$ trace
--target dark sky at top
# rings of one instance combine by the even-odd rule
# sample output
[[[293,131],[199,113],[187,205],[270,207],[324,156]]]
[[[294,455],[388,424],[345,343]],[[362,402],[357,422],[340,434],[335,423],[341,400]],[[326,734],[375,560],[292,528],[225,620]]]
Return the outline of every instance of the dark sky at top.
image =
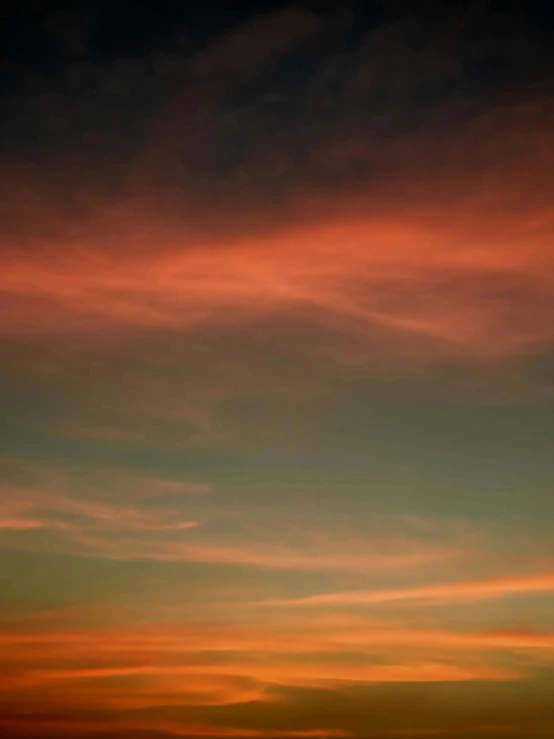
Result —
[[[236,82],[225,94],[224,107],[241,109],[262,103],[255,122],[262,135],[272,136],[272,127],[295,137],[305,126],[330,127],[352,118],[389,136],[404,128],[424,127],[451,101],[463,98],[467,105],[485,105],[552,80],[554,53],[551,41],[554,12],[551,3],[536,0],[474,0],[452,3],[438,0],[346,2],[167,2],[92,2],[4,2],[0,25],[2,114],[2,157],[46,157],[86,155],[94,144],[96,154],[134,150],[154,109],[173,100],[204,73],[196,67],[199,56],[249,22],[261,22],[275,13],[310,13],[320,22],[318,37],[301,40]],[[348,83],[355,75],[361,50],[379,56],[379,84],[357,88],[354,101],[348,98]],[[316,104],[308,92],[319,82]],[[220,147],[233,149],[232,142],[218,141]],[[255,32],[244,43],[257,44]],[[227,157],[241,157],[236,150]]]

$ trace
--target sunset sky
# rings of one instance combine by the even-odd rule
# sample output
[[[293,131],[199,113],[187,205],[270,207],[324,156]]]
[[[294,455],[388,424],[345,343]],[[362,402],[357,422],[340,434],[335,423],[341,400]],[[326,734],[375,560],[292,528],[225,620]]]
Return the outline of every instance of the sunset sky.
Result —
[[[10,739],[547,739],[554,735],[554,7],[545,0],[397,0],[278,2],[91,0],[82,3],[12,0],[0,8],[0,409],[0,734]]]

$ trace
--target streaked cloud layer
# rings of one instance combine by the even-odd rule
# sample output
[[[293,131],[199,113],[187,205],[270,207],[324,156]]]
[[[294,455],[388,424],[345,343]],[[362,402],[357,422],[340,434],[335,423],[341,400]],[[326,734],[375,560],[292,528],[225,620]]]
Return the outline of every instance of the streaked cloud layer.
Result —
[[[385,739],[389,737],[547,737],[553,723],[554,573],[552,473],[554,332],[553,160],[551,10],[540,2],[381,2],[228,4],[209,1],[128,6],[111,2],[7,4],[0,21],[7,61],[3,68],[0,161],[0,399],[4,434],[0,462],[0,727],[15,739],[212,737]]]

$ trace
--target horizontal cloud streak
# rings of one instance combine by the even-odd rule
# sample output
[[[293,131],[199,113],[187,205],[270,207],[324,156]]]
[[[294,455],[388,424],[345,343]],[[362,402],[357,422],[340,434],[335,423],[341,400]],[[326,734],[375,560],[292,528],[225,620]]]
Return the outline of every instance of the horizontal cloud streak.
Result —
[[[105,471],[95,485],[56,473],[50,481],[43,480],[43,487],[0,486],[0,528],[7,543],[22,549],[62,552],[75,555],[131,562],[149,561],[163,563],[201,563],[297,572],[308,571],[361,573],[365,571],[423,569],[451,564],[468,556],[463,540],[446,544],[441,541],[425,542],[414,536],[382,533],[363,536],[347,530],[341,533],[316,520],[311,525],[291,526],[290,517],[283,517],[276,532],[273,518],[269,524],[263,513],[231,510],[225,515],[216,500],[195,502],[190,496],[206,487],[169,480],[129,480]],[[186,516],[187,508],[194,510],[194,517]],[[233,521],[239,525],[238,533],[233,530]],[[74,495],[64,494],[73,487]],[[212,524],[203,526],[205,520]]]
[[[507,241],[490,250],[488,225],[479,235],[479,224],[458,233],[416,221],[349,220],[342,223],[298,228],[257,241],[250,239],[238,244],[177,250],[178,235],[161,234],[156,238],[169,240],[165,254],[124,260],[122,256],[108,257],[89,248],[70,254],[58,269],[44,257],[20,261],[15,257],[5,263],[3,290],[11,299],[13,329],[54,332],[83,330],[88,326],[155,327],[189,331],[203,325],[238,325],[282,314],[363,340],[379,329],[440,342],[434,351],[507,354],[554,338],[548,323],[541,320],[554,301],[554,285],[545,270],[550,263],[550,249],[539,240],[529,245],[526,235],[505,237]],[[10,328],[9,314],[4,327]]]
[[[0,518],[0,528],[19,530],[38,528],[72,531],[84,528],[112,528],[130,531],[159,531],[182,530],[196,526],[198,522],[181,520],[171,521],[175,516],[174,510],[135,508],[97,501],[66,497],[39,490],[8,487],[0,490],[0,511],[9,514],[19,514],[18,518]],[[81,519],[81,524],[59,518],[59,514],[75,516]],[[36,516],[40,511],[42,518]],[[30,517],[23,517],[26,512]]]
[[[305,627],[273,628],[266,626],[199,625],[181,626],[165,624],[115,629],[99,629],[76,631],[4,631],[1,636],[3,675],[0,686],[14,706],[26,704],[30,698],[39,707],[45,699],[51,707],[91,710],[104,707],[130,710],[160,706],[202,706],[281,701],[279,689],[285,687],[329,688],[342,684],[366,684],[489,681],[510,681],[522,678],[521,670],[491,659],[491,654],[506,654],[538,650],[547,655],[554,646],[552,634],[443,632],[391,627],[382,621],[360,628],[328,628],[315,621],[311,629]]]
[[[520,594],[530,594],[554,591],[554,574],[546,573],[545,574],[451,583],[385,590],[344,592],[316,595],[294,600],[273,601],[270,605],[292,605],[373,604],[406,601],[476,600],[502,597]]]
[[[195,739],[199,737],[250,739],[332,739],[351,736],[350,732],[334,729],[281,730],[242,728],[219,725],[193,724],[184,725],[183,722],[145,719],[125,719],[120,718],[109,721],[102,720],[80,721],[69,718],[46,718],[34,719],[26,715],[3,719],[2,723],[15,737],[20,737],[22,732],[31,732],[33,736],[52,735],[53,731],[56,736],[74,735],[80,733],[111,736],[114,731],[147,732],[154,732],[158,735],[189,737]]]
[[[172,542],[151,544],[135,549],[124,544],[104,542],[100,539],[88,537],[82,542],[96,548],[97,555],[115,559],[142,560],[150,559],[169,562],[190,561],[234,565],[247,565],[270,569],[359,570],[382,567],[402,569],[417,566],[422,566],[460,555],[457,551],[452,552],[441,548],[413,547],[413,551],[401,552],[383,552],[369,545],[356,551],[341,550],[340,545],[328,552],[315,552],[305,551],[302,547],[270,546],[254,542],[242,547],[203,543]]]
[[[92,655],[101,658],[126,660],[130,657],[141,659],[152,653],[170,655],[207,652],[226,652],[299,653],[338,651],[348,648],[358,651],[370,650],[379,645],[391,646],[398,645],[418,647],[448,647],[453,649],[526,650],[554,650],[554,633],[521,629],[467,632],[426,629],[395,625],[379,620],[357,619],[352,616],[342,628],[328,626],[319,616],[311,620],[311,627],[294,621],[286,627],[223,625],[201,625],[177,626],[173,624],[149,625],[125,629],[100,629],[94,630],[29,632],[13,630],[0,632],[0,643],[8,660],[13,655],[19,660],[38,658],[59,661],[69,648],[74,658]]]

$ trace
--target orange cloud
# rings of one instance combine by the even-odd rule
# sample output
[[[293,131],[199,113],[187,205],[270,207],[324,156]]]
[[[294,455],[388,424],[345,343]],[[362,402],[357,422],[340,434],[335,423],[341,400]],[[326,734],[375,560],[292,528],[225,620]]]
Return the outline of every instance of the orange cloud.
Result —
[[[544,574],[516,577],[507,577],[487,580],[449,583],[406,588],[322,594],[294,600],[272,601],[270,605],[306,605],[345,604],[372,604],[405,601],[475,600],[501,597],[520,594],[528,594],[554,591],[554,574]]]
[[[184,515],[182,506],[190,502],[190,492],[197,493],[197,487],[170,481],[137,481],[137,496],[126,495],[124,479],[117,493],[118,499],[137,498],[135,504],[108,502],[106,491],[102,491],[102,480],[109,491],[120,484],[117,474],[112,480],[106,473],[99,483],[99,492],[92,486],[95,496],[102,494],[104,499],[94,499],[86,484],[71,497],[60,492],[71,486],[71,479],[62,477],[44,483],[44,489],[7,486],[0,487],[0,530],[19,546],[118,560],[149,560],[161,562],[196,562],[294,571],[309,570],[362,572],[369,569],[405,570],[412,567],[425,568],[438,563],[442,565],[465,556],[464,546],[420,542],[415,538],[396,536],[361,537],[347,531],[341,535],[319,525],[308,531],[303,525],[299,530],[284,519],[276,536],[273,517],[270,523],[259,516],[249,519],[246,513],[220,512],[219,519],[239,515],[243,526],[248,521],[250,530],[239,537],[227,525],[225,534],[202,533],[202,508],[196,509],[194,520]],[[51,539],[32,539],[32,531],[52,533]],[[215,509],[209,505],[204,511],[213,518]],[[184,500],[179,494],[184,487],[186,495]],[[16,536],[29,533],[22,539]]]
[[[336,661],[311,665],[287,658],[272,661],[247,660],[243,662],[176,666],[170,665],[153,665],[112,667],[55,669],[29,669],[25,674],[6,678],[2,683],[3,690],[10,691],[49,686],[68,682],[106,680],[113,678],[149,678],[154,680],[144,697],[142,689],[132,689],[118,698],[111,687],[114,702],[120,707],[157,705],[169,694],[178,694],[177,703],[184,705],[221,705],[270,699],[263,688],[264,685],[278,685],[312,687],[332,686],[340,683],[439,682],[486,680],[511,680],[520,678],[520,674],[512,670],[484,665],[459,665],[436,662],[417,662],[413,664],[353,665]],[[242,678],[259,683],[246,690],[233,684],[235,678]],[[88,686],[92,696],[96,692],[94,687]],[[106,690],[99,690],[105,700]]]
[[[15,711],[44,710],[63,713],[69,720],[74,711],[117,712],[118,720],[125,720],[120,712],[158,707],[219,706],[286,701],[281,688],[337,688],[356,685],[522,680],[532,671],[533,663],[525,663],[525,673],[517,656],[539,651],[552,661],[554,634],[521,630],[517,631],[467,632],[415,628],[405,625],[351,617],[336,625],[315,616],[310,622],[267,624],[152,624],[68,631],[42,630],[34,622],[25,629],[4,630],[0,635],[1,668],[0,689]],[[186,723],[179,726],[185,737],[189,728]],[[148,724],[140,728],[166,731]]]
[[[78,202],[85,216],[51,193],[50,172],[7,166],[0,199],[12,228],[2,233],[3,269],[0,278],[4,337],[72,338],[69,354],[156,332],[179,332],[187,342],[200,335],[245,332],[250,340],[253,326],[277,332],[294,354],[325,357],[334,371],[348,363],[384,362],[388,356],[417,360],[440,356],[487,358],[527,354],[552,343],[554,298],[551,189],[553,134],[548,122],[551,106],[543,90],[531,89],[504,96],[488,112],[456,92],[427,112],[411,132],[397,132],[403,96],[410,100],[422,83],[418,69],[425,67],[425,82],[457,89],[470,56],[444,64],[438,49],[398,42],[407,28],[382,27],[376,34],[383,42],[345,51],[355,14],[329,20],[304,10],[291,9],[261,17],[226,34],[189,57],[149,60],[149,73],[174,64],[179,82],[175,98],[149,113],[142,149],[132,164],[118,163],[118,194],[101,197],[97,174],[80,188]],[[293,127],[265,124],[292,104],[280,83],[279,64],[285,52],[309,56],[318,72],[304,83],[302,113]],[[256,373],[244,373],[242,380],[217,378],[209,384],[218,398],[232,384],[251,389]],[[229,169],[221,165],[236,136],[248,139],[244,159]],[[112,85],[125,89],[127,65],[103,73]],[[72,168],[51,164],[68,191],[74,191]],[[338,119],[329,120],[328,108],[333,88],[341,89]],[[360,106],[375,93],[389,102],[375,120],[374,105]],[[291,324],[310,335],[310,341],[291,341]],[[275,390],[279,383],[261,377],[258,385]]]
[[[17,518],[0,518],[0,529],[24,530],[38,528],[50,528],[58,530],[75,531],[88,527],[123,528],[128,531],[178,531],[198,526],[196,521],[175,520],[175,510],[160,508],[139,508],[77,498],[71,498],[41,490],[6,487],[0,488],[0,513],[10,514],[17,513],[21,516]],[[76,524],[56,518],[59,514],[69,514],[79,517],[81,523]],[[39,513],[44,514],[42,518],[37,517]],[[23,517],[26,512],[30,517]]]
[[[271,685],[330,685],[340,681],[372,683],[395,682],[490,680],[514,679],[519,676],[511,670],[483,663],[468,656],[468,649],[478,656],[488,651],[512,652],[554,649],[553,634],[514,632],[466,633],[391,627],[381,623],[359,628],[354,621],[347,629],[320,627],[316,619],[311,629],[225,626],[200,626],[178,627],[167,625],[119,630],[99,630],[75,632],[4,632],[0,637],[5,667],[4,690],[17,691],[55,686],[60,683],[87,681],[91,698],[106,700],[107,690],[118,705],[155,705],[161,700],[185,704],[217,704],[272,699],[266,688]],[[375,655],[376,651],[385,657],[385,662],[363,664],[349,659],[347,654]],[[134,681],[129,685],[111,682],[114,677]],[[396,663],[399,647],[403,650],[404,664]],[[451,656],[446,662],[444,649]]]
[[[395,335],[420,337],[435,343],[435,351],[485,355],[516,352],[554,337],[545,315],[554,298],[554,285],[546,269],[552,258],[549,246],[524,234],[508,236],[501,246],[491,245],[489,226],[479,231],[479,224],[450,231],[412,216],[412,220],[350,219],[342,222],[299,227],[257,240],[253,238],[225,246],[179,248],[179,234],[161,232],[157,238],[166,242],[163,251],[138,258],[109,257],[87,247],[71,250],[61,262],[54,263],[43,256],[8,259],[4,268],[2,289],[11,299],[7,306],[13,318],[4,322],[7,330],[49,332],[82,330],[100,325],[127,327],[165,327],[188,331],[202,325],[234,325],[292,312],[300,319],[346,335],[358,341],[368,340],[380,329]]]
[[[27,530],[41,528],[45,525],[43,521],[30,518],[0,518],[0,530],[11,530],[15,531],[20,530]]]
[[[58,536],[55,542],[50,544],[41,541],[40,547],[85,556],[91,556],[124,561],[191,562],[246,566],[266,569],[300,571],[318,570],[334,572],[360,572],[369,569],[405,570],[414,567],[423,568],[459,557],[461,552],[440,547],[413,546],[411,551],[380,551],[379,546],[369,545],[352,549],[339,544],[329,546],[328,552],[317,552],[308,547],[280,544],[271,545],[261,541],[251,540],[239,546],[212,543],[208,541],[193,541],[185,539],[132,538],[133,531],[152,532],[177,532],[195,528],[200,524],[193,521],[178,522],[174,524],[148,523],[132,526],[127,530],[121,521],[116,525],[124,527],[106,531],[100,529],[45,521],[40,522],[40,526],[23,525],[9,529],[13,532],[37,528],[54,530]],[[19,546],[34,549],[32,541],[27,540]],[[110,533],[120,533],[124,531],[125,537],[106,536]]]
[[[223,197],[216,213],[193,197],[194,183],[171,192],[184,216],[167,209],[148,182],[151,172],[176,156],[174,149],[190,122],[181,102],[160,117],[152,146],[137,165],[136,178],[143,183],[108,201],[83,197],[91,211],[85,220],[65,211],[61,204],[30,197],[37,176],[25,173],[8,198],[32,203],[25,221],[49,224],[56,237],[31,234],[27,250],[17,248],[18,232],[2,236],[4,253],[0,287],[3,316],[0,332],[15,369],[31,382],[62,387],[68,372],[86,405],[90,380],[88,367],[100,359],[97,371],[105,380],[106,405],[54,425],[65,434],[113,442],[146,440],[148,433],[141,422],[161,419],[193,428],[212,443],[222,438],[231,424],[218,423],[218,411],[227,398],[260,394],[310,398],[329,390],[330,378],[377,367],[383,372],[400,366],[403,372],[430,360],[449,358],[480,363],[532,355],[553,346],[554,258],[551,242],[554,214],[546,196],[554,142],[531,100],[509,105],[494,121],[485,115],[436,141],[429,133],[391,143],[365,140],[364,133],[335,135],[319,156],[339,160],[352,148],[372,162],[384,146],[383,179],[321,194],[316,183],[290,186],[291,202],[284,207],[268,197],[261,203],[248,187],[237,204]],[[208,106],[205,120],[193,124],[201,131],[219,125],[218,113]],[[135,362],[122,368],[104,359],[116,357],[122,345]],[[27,356],[8,349],[23,339],[36,350]],[[437,162],[420,161],[423,152],[438,147]],[[182,432],[169,434],[171,444],[190,440]],[[244,361],[243,338],[256,361]],[[45,360],[51,342],[64,347]],[[169,348],[160,362],[158,341]],[[201,102],[212,94],[202,89]],[[468,162],[467,151],[478,152]],[[523,184],[519,172],[529,173]]]
[[[92,733],[109,734],[115,731],[154,732],[171,736],[192,737],[212,737],[224,739],[235,737],[239,739],[332,739],[351,736],[351,732],[335,729],[280,730],[245,728],[217,725],[183,723],[175,721],[145,718],[141,720],[118,718],[111,721],[100,720],[80,721],[71,718],[61,719],[52,719],[41,717],[37,719],[25,716],[3,719],[2,724],[15,736],[21,736],[20,732],[28,732],[34,736],[51,735],[54,731],[56,736],[64,736],[67,732],[71,736],[82,733]]]
[[[181,627],[170,625],[109,630],[62,632],[11,631],[0,634],[0,642],[7,658],[12,651],[19,659],[41,658],[60,659],[69,646],[74,656],[83,657],[91,654],[119,659],[142,658],[153,653],[178,655],[190,652],[244,652],[283,653],[289,650],[295,653],[338,651],[349,648],[359,652],[381,645],[447,646],[456,649],[550,649],[554,648],[554,633],[520,629],[483,632],[457,632],[395,626],[379,621],[367,623],[367,619],[357,619],[351,615],[341,628],[328,625],[322,617],[313,618],[302,628],[295,620],[289,627],[251,626],[247,628],[228,624],[223,626],[195,626]]]
[[[118,559],[151,559],[161,561],[191,561],[222,564],[247,565],[271,569],[318,570],[362,570],[366,568],[384,567],[401,569],[426,565],[459,554],[439,548],[415,547],[411,551],[403,552],[382,552],[370,545],[355,551],[341,550],[340,545],[328,552],[317,552],[285,545],[265,545],[261,542],[250,542],[242,547],[200,543],[176,542],[147,543],[141,548],[131,548],[118,542],[106,543],[101,540],[88,537],[85,542],[94,545],[102,556]]]

